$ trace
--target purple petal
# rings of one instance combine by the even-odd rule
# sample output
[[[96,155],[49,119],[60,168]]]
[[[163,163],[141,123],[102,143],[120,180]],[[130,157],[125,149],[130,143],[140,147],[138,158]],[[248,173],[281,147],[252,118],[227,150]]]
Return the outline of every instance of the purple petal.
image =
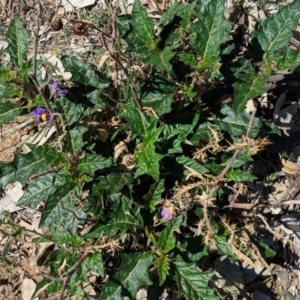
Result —
[[[62,95],[66,95],[68,92],[68,90],[66,89],[60,89],[59,88],[58,93]]]
[[[38,119],[41,118],[42,114],[47,112],[48,111],[44,108],[39,107],[37,108],[36,109],[32,111],[33,116]]]
[[[49,111],[47,111],[46,114],[46,122],[49,123],[53,120],[52,119],[51,115]]]
[[[37,109],[36,107],[36,109],[32,111],[33,117],[37,118],[38,119],[42,119],[44,121],[48,122],[48,123],[52,121],[51,113],[45,108],[38,107]]]
[[[173,217],[172,216],[166,208],[163,208],[161,212],[161,216],[168,221],[172,220]]]
[[[57,81],[51,80],[50,79],[49,84],[55,91],[57,91],[61,89],[61,86]]]

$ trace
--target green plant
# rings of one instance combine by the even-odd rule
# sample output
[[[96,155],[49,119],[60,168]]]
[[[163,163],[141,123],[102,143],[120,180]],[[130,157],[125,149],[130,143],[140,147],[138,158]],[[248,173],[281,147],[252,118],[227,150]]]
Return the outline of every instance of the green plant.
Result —
[[[24,194],[18,204],[36,209],[43,202],[43,207],[39,227],[49,227],[49,233],[35,242],[52,241],[57,247],[44,262],[50,269],[50,276],[38,283],[36,293],[43,288],[50,293],[61,292],[61,298],[66,290],[71,294],[79,293],[85,300],[83,284],[88,281],[87,272],[91,269],[99,278],[100,299],[112,299],[133,298],[141,285],[148,285],[148,299],[157,299],[165,288],[173,288],[176,281],[179,294],[191,299],[218,299],[208,282],[213,273],[210,264],[203,261],[215,250],[219,257],[226,254],[232,261],[243,254],[251,259],[253,254],[240,243],[231,241],[232,228],[211,203],[216,197],[222,207],[224,180],[230,185],[258,178],[240,167],[253,159],[252,155],[265,150],[274,138],[280,139],[280,131],[268,120],[249,115],[244,109],[247,101],[261,95],[272,71],[288,67],[294,69],[299,63],[299,50],[292,52],[288,47],[288,42],[300,16],[300,1],[296,0],[262,22],[252,36],[252,43],[246,57],[235,57],[235,41],[230,37],[231,24],[224,16],[224,6],[221,0],[175,3],[156,23],[148,17],[146,9],[136,0],[132,14],[113,18],[116,31],[111,39],[99,31],[104,47],[114,64],[107,63],[107,73],[101,73],[94,64],[71,56],[61,57],[65,70],[71,73],[69,92],[58,96],[58,101],[49,100],[53,87],[39,79],[38,74],[29,74],[32,63],[24,60],[28,39],[26,31],[18,20],[13,20],[7,34],[11,66],[2,67],[0,96],[9,99],[0,103],[0,124],[11,121],[25,109],[9,100],[22,93],[15,86],[17,74],[22,74],[19,84],[34,82],[39,92],[41,86],[45,89],[43,111],[35,111],[37,116],[57,126],[56,137],[44,146],[28,145],[31,153],[25,154],[17,152],[12,163],[1,163],[0,178],[1,187],[18,180],[24,187]],[[230,89],[234,94],[232,106],[218,104],[216,100],[222,95],[222,88]],[[262,255],[273,252],[256,237],[251,243],[260,245]],[[107,283],[101,283],[107,274]],[[63,91],[60,86],[54,92]],[[34,175],[34,179],[29,183],[29,178]]]

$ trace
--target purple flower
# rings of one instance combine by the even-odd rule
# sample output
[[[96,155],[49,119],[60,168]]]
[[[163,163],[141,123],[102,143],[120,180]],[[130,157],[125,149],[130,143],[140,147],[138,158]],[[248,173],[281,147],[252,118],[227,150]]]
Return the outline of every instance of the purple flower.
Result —
[[[161,212],[161,216],[168,221],[172,220],[173,218],[169,211],[165,208],[163,208]]]
[[[33,117],[37,118],[38,119],[42,119],[44,121],[48,122],[48,123],[52,121],[51,115],[49,110],[45,108],[40,107],[36,108],[36,109],[32,111]]]
[[[52,88],[55,91],[62,95],[65,95],[69,92],[68,91],[67,89],[63,89],[60,84],[57,81],[51,80],[50,79],[49,84]]]

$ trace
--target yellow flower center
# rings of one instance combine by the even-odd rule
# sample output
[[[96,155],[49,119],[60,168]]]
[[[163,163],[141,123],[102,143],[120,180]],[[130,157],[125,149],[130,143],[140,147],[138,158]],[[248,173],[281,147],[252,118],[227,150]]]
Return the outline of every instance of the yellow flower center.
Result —
[[[41,118],[44,122],[45,121],[47,117],[46,113],[42,113]]]

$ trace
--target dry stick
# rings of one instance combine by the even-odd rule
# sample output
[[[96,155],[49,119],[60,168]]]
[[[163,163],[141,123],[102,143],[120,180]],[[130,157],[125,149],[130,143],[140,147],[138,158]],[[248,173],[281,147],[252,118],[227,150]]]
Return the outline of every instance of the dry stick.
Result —
[[[266,227],[269,231],[271,233],[275,236],[277,235],[275,233],[269,225],[267,221],[266,220],[263,215],[258,213],[259,214],[256,214],[263,222],[264,223]]]
[[[66,289],[68,283],[70,279],[73,274],[80,266],[84,261],[86,258],[90,253],[90,248],[87,248],[83,254],[79,259],[71,268],[68,272],[66,276],[64,277],[63,281],[63,285],[59,296],[58,299],[61,300],[63,299],[64,292]]]
[[[1,224],[17,228],[20,230],[24,230],[22,231],[27,232],[38,235],[39,236],[42,238],[46,237],[45,236],[45,235],[40,233],[35,230],[31,230],[17,224],[12,223],[8,222],[1,221]],[[52,239],[51,238],[47,236],[47,240],[48,239],[52,241]]]
[[[269,202],[266,204],[264,205],[272,206],[276,206],[289,205],[294,204],[298,205],[300,204],[300,200],[298,199],[299,200],[295,199],[291,199],[289,200],[285,200],[280,202],[274,201]]]
[[[87,247],[82,255],[79,259],[69,270],[63,279],[63,284],[62,289],[58,298],[58,300],[62,300],[63,298],[64,292],[71,277],[76,270],[77,270],[87,257],[88,256],[90,255],[92,250],[95,249],[102,249],[106,248],[109,244],[110,243],[105,243],[107,244],[96,246],[89,246]],[[62,279],[60,278],[59,278],[60,280]]]
[[[103,33],[101,33],[102,42],[105,48],[109,53],[111,57],[120,67],[123,71],[126,78],[127,79],[132,90],[134,95],[134,100],[138,109],[141,110],[142,110],[141,100],[140,99],[138,95],[137,90],[133,82],[129,79],[129,75],[126,69],[119,60],[109,49],[104,38]]]
[[[110,13],[112,20],[112,41],[114,52],[117,58],[118,54],[118,51],[115,50],[118,50],[116,46],[117,46],[116,41],[117,34],[116,25],[116,15],[112,8],[110,3],[108,1],[106,4],[110,12]],[[114,67],[115,73],[114,84],[115,88],[118,88],[118,72],[117,63],[118,62],[114,61]]]
[[[207,213],[207,203],[208,201],[214,194],[219,188],[219,186],[214,186],[216,187],[212,188],[210,192],[204,201],[203,205],[203,209],[204,217],[205,221],[208,225],[210,228],[210,225]],[[227,165],[219,176],[220,179],[222,179],[231,167],[239,153],[240,153],[242,149],[237,149],[234,153],[232,157]],[[253,124],[255,115],[257,111],[257,108],[254,106],[251,116],[251,117],[246,134],[246,137],[248,137]]]
[[[49,111],[51,115],[52,117],[53,111],[49,103],[49,101],[39,84],[36,78],[36,62],[37,56],[38,40],[39,26],[40,28],[39,20],[41,17],[41,5],[39,0],[38,5],[38,10],[36,24],[36,31],[34,31],[34,44],[33,63],[33,72],[31,76],[31,78],[34,84],[43,100],[48,111]],[[59,132],[59,128],[57,123],[56,120],[53,119],[53,123],[55,127],[55,129],[57,133]]]

